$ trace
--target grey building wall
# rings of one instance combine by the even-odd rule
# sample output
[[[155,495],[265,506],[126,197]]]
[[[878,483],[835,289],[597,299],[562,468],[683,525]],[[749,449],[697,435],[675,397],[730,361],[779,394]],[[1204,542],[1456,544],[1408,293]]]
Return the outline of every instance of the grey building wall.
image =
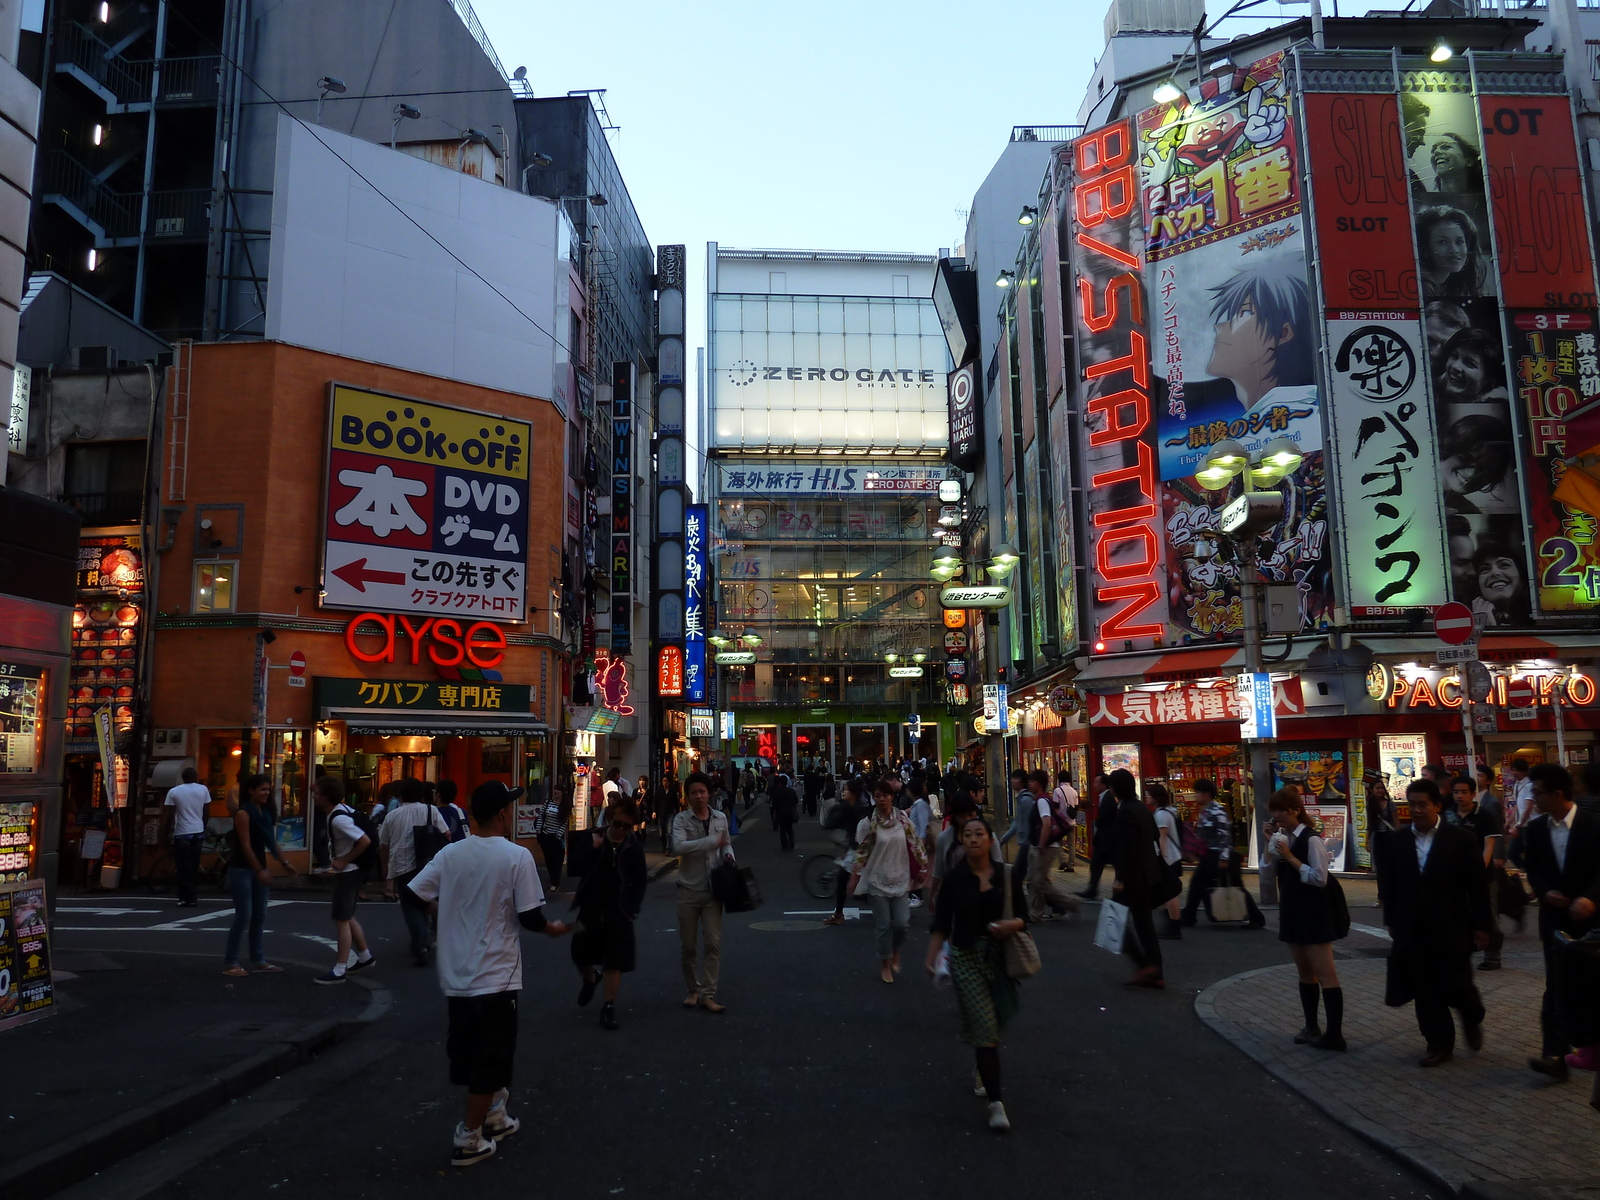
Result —
[[[20,305],[25,282],[25,261],[41,91],[17,66],[21,24],[21,4],[9,2],[0,7],[0,394],[7,402],[0,406],[0,424],[8,425],[16,355]],[[6,482],[8,455],[0,455],[0,486]]]

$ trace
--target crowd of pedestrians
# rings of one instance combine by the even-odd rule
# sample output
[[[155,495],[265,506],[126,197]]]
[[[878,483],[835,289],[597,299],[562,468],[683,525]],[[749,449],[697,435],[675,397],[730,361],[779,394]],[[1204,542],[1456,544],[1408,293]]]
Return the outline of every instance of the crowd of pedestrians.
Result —
[[[383,787],[370,811],[347,802],[342,780],[323,774],[313,783],[335,934],[335,964],[314,981],[334,985],[377,964],[357,910],[369,877],[397,904],[414,964],[435,967],[449,1008],[446,1047],[452,1083],[467,1089],[466,1111],[454,1134],[451,1162],[461,1167],[485,1160],[520,1124],[507,1110],[521,984],[520,929],[561,937],[569,926],[545,917],[541,866],[553,894],[572,877],[571,959],[579,977],[578,1006],[601,994],[600,1027],[619,1030],[621,981],[637,964],[635,927],[647,895],[646,839],[654,834],[674,860],[683,1007],[719,1015],[725,876],[735,863],[739,813],[765,800],[781,851],[794,851],[796,825],[813,815],[833,839],[837,861],[835,907],[823,924],[843,925],[847,900],[871,909],[878,979],[896,984],[916,907],[929,908],[926,971],[950,987],[990,1129],[1008,1131],[999,1058],[1000,1036],[1019,1011],[1032,925],[1074,915],[1111,870],[1109,904],[1122,912],[1113,947],[1132,959],[1131,988],[1165,988],[1162,941],[1179,939],[1200,914],[1252,931],[1268,923],[1240,874],[1249,832],[1207,778],[1192,782],[1194,822],[1187,825],[1166,786],[1113,769],[1081,795],[1069,772],[1012,771],[1008,779],[1009,827],[997,837],[983,778],[934,764],[877,764],[837,781],[820,760],[755,767],[715,764],[682,780],[628,782],[614,769],[593,792],[590,827],[572,831],[573,796],[555,789],[532,807],[537,858],[512,839],[518,790],[493,782],[476,788],[464,812],[452,783],[403,778]],[[1501,912],[1516,913],[1523,867],[1536,908],[1546,976],[1540,1016],[1541,1050],[1528,1067],[1553,1080],[1600,1068],[1600,1001],[1567,948],[1597,929],[1600,877],[1600,774],[1592,769],[1581,793],[1565,768],[1517,762],[1503,803],[1488,775],[1454,777],[1431,763],[1405,789],[1406,820],[1378,780],[1369,780],[1372,851],[1383,921],[1391,936],[1383,1003],[1413,1008],[1427,1069],[1451,1062],[1459,1033],[1472,1051],[1483,1047],[1486,1009],[1473,974],[1502,967]],[[1278,935],[1295,967],[1303,1022],[1292,1042],[1322,1051],[1345,1051],[1344,998],[1333,947],[1351,930],[1350,914],[1324,838],[1296,786],[1273,793],[1260,839],[1263,872],[1276,882]],[[223,957],[227,975],[281,970],[267,960],[262,935],[272,863],[292,874],[275,841],[265,775],[241,780],[228,849],[228,883],[236,914]],[[188,840],[204,832],[204,802],[192,769],[168,798],[182,905],[194,902]],[[1061,882],[1077,869],[1074,842],[1088,822],[1088,886],[1074,895]]]

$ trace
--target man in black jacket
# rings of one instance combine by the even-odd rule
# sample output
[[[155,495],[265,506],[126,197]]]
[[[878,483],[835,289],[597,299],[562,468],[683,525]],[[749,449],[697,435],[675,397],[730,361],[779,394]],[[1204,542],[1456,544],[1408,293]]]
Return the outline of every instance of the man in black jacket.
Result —
[[[1092,900],[1097,898],[1100,880],[1106,866],[1110,864],[1118,809],[1118,802],[1111,791],[1108,776],[1103,773],[1095,777],[1099,800],[1091,832],[1091,848],[1090,875],[1088,887],[1077,895],[1083,898]]]
[[[1544,950],[1546,983],[1541,1006],[1542,1056],[1528,1059],[1531,1069],[1559,1080],[1567,1079],[1569,1044],[1563,1026],[1563,993],[1557,982],[1562,948],[1555,935],[1560,932],[1579,939],[1594,926],[1600,894],[1600,818],[1578,809],[1572,800],[1573,785],[1569,772],[1557,764],[1540,764],[1531,769],[1533,804],[1540,815],[1529,821],[1522,834],[1529,883],[1539,903],[1539,931]]]
[[[787,776],[779,774],[775,779],[769,798],[780,835],[780,850],[791,851],[795,848],[794,828],[800,816],[800,799],[789,783]]]
[[[1156,852],[1157,829],[1151,812],[1139,797],[1133,775],[1120,768],[1110,775],[1111,793],[1118,802],[1114,821],[1110,859],[1116,873],[1112,900],[1129,908],[1124,948],[1138,968],[1128,985],[1164,989],[1162,954],[1154,930],[1153,909],[1173,894],[1161,895],[1155,890],[1169,877]]]
[[[1489,904],[1486,872],[1476,836],[1463,828],[1441,824],[1441,795],[1432,780],[1417,779],[1406,788],[1412,827],[1381,834],[1376,843],[1379,891],[1383,899],[1384,920],[1393,938],[1387,969],[1386,1005],[1396,1008],[1414,1000],[1417,1022],[1428,1049],[1418,1065],[1432,1068],[1452,1059],[1456,1032],[1450,1008],[1460,1011],[1467,1045],[1475,1051],[1482,1048],[1485,1008],[1473,980],[1471,953],[1487,946],[1493,915]]]

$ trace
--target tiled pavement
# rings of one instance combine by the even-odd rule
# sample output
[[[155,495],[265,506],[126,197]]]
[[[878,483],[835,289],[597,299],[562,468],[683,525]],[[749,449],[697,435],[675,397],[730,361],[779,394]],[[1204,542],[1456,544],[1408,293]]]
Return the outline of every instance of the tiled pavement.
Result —
[[[1293,1045],[1292,1036],[1303,1024],[1293,967],[1287,964],[1239,974],[1209,987],[1196,998],[1196,1012],[1206,1024],[1334,1119],[1454,1192],[1487,1200],[1600,1200],[1600,1113],[1589,1105],[1593,1075],[1574,1071],[1568,1084],[1552,1084],[1528,1070],[1524,1060],[1539,1050],[1538,1015],[1543,980],[1536,940],[1508,939],[1503,971],[1474,974],[1488,1010],[1485,1050],[1474,1056],[1459,1037],[1454,1062],[1435,1069],[1417,1067],[1424,1050],[1411,1006],[1391,1009],[1383,1005],[1384,942],[1368,933],[1353,932],[1337,964],[1346,999],[1345,1036],[1350,1048],[1341,1055]],[[1352,907],[1352,917],[1378,924],[1377,913]]]

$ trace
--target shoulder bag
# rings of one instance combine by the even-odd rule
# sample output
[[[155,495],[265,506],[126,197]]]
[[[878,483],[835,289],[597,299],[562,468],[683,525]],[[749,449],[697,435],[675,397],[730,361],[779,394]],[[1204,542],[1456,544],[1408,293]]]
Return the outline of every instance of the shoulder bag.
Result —
[[[1001,940],[1005,971],[1008,977],[1014,980],[1029,978],[1040,971],[1042,964],[1036,944],[1031,934],[1024,928]],[[1009,921],[1014,917],[1011,865],[1005,864],[1003,881],[1004,897],[1003,920]]]

